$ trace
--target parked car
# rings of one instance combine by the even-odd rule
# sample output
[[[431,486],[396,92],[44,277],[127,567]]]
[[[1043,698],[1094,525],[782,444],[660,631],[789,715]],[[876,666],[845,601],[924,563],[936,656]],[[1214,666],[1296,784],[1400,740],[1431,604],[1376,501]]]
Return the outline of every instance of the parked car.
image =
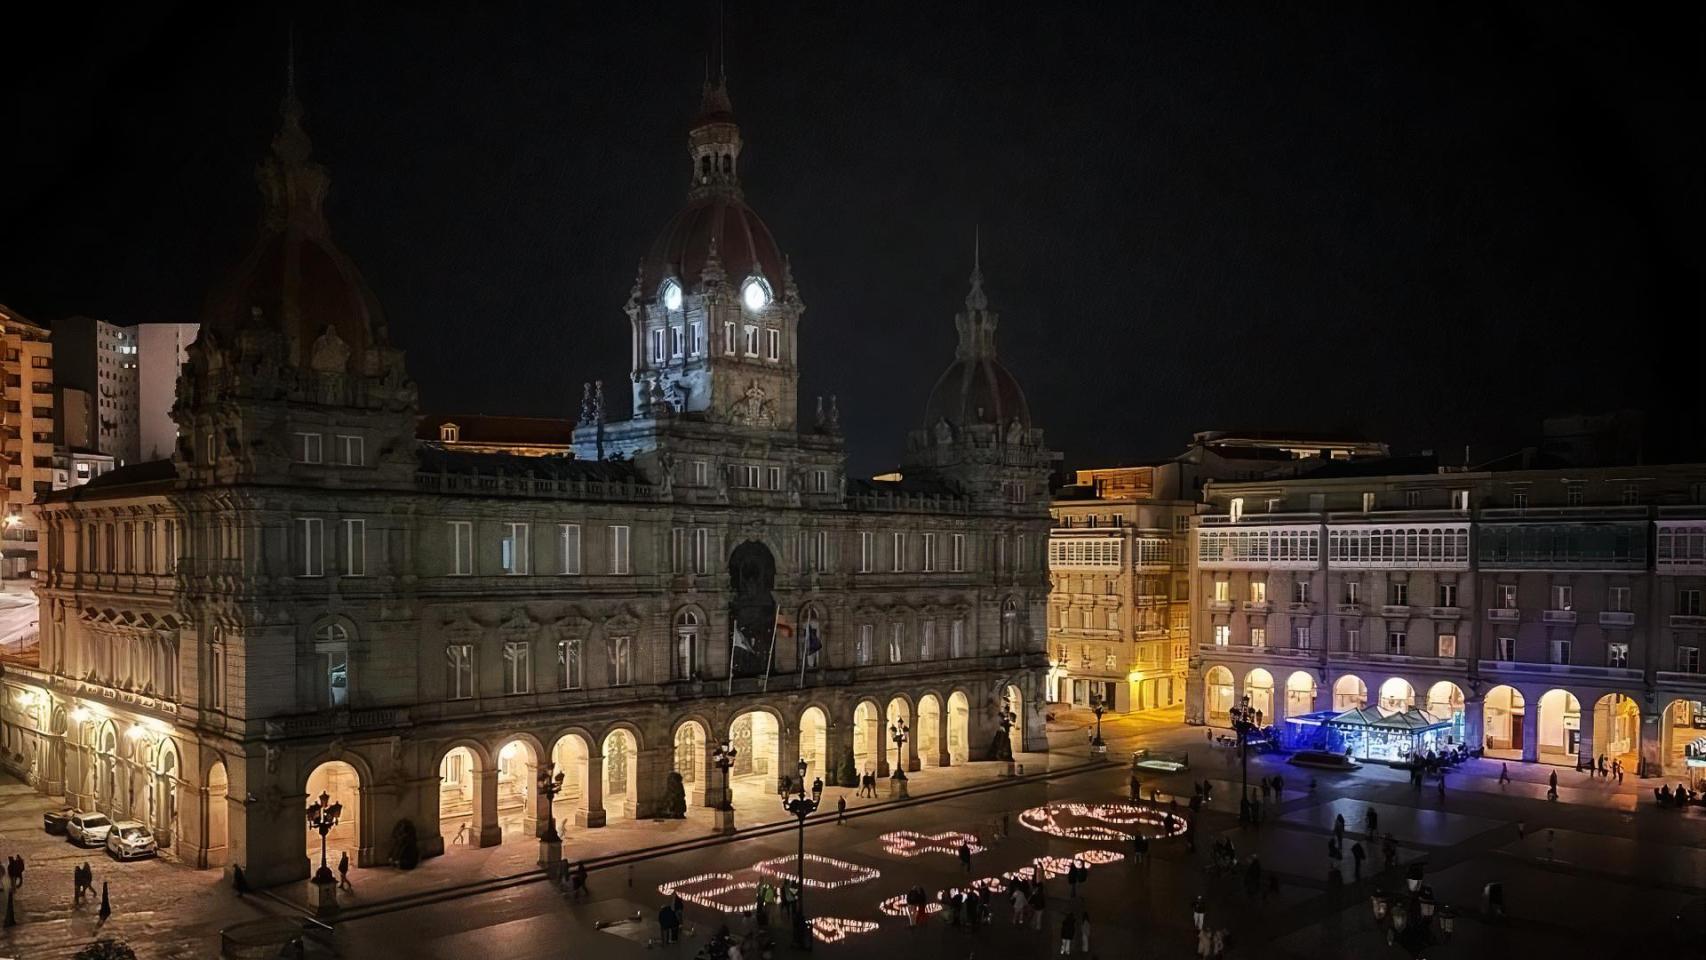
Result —
[[[1289,762],[1295,765],[1344,770],[1353,769],[1360,766],[1359,762],[1353,758],[1340,753],[1318,750],[1300,750],[1291,755]]]
[[[155,856],[158,850],[156,838],[143,823],[128,820],[113,823],[105,838],[105,845],[108,853],[118,859],[124,860]]]
[[[66,833],[68,840],[80,846],[98,846],[104,844],[111,827],[111,821],[103,814],[77,811],[67,820]]]
[[[43,827],[46,832],[53,835],[62,835],[66,834],[67,823],[78,811],[70,807],[60,808],[60,809],[45,811],[43,815]]]

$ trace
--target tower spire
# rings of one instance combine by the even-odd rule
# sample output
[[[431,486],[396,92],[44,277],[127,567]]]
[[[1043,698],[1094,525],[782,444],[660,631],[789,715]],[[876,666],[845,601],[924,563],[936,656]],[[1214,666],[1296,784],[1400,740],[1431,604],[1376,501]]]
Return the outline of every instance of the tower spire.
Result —
[[[966,301],[968,312],[981,312],[987,308],[987,298],[983,290],[983,275],[981,269],[980,246],[980,226],[974,228],[974,268],[970,277],[970,289]]]
[[[280,125],[272,141],[271,155],[262,162],[257,170],[257,177],[264,199],[263,223],[272,230],[291,227],[309,232],[325,232],[323,201],[330,182],[325,169],[311,158],[312,143],[303,125],[304,112],[295,90],[294,23],[291,24],[287,46],[286,83],[280,106]]]

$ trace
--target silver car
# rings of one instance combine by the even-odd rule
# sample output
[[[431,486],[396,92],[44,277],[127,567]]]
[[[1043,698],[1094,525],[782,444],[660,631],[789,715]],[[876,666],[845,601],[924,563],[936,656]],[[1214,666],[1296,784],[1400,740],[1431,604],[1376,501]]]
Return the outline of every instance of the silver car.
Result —
[[[105,838],[105,845],[109,854],[120,860],[136,859],[155,855],[158,849],[156,839],[144,824],[136,821],[119,821],[112,824]]]
[[[66,824],[66,835],[71,842],[81,846],[98,846],[104,843],[111,828],[111,821],[103,814],[92,812],[78,812],[73,814]]]

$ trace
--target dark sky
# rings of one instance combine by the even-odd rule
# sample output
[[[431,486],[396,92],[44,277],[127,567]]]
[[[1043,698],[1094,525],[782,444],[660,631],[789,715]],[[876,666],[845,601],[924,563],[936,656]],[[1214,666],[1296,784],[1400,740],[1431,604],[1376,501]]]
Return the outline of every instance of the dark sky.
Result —
[[[1702,362],[1702,15],[1699,8],[1561,4],[730,3],[725,22],[732,95],[748,146],[741,165],[748,197],[790,254],[805,303],[802,396],[838,392],[856,469],[888,466],[953,349],[952,317],[963,298],[977,224],[1004,357],[1029,391],[1034,417],[1072,465],[1106,464],[1174,453],[1195,429],[1352,429],[1413,449],[1528,441],[1544,414],[1644,405],[1659,423],[1699,436]],[[575,416],[582,380],[624,382],[629,358],[623,304],[639,258],[686,195],[685,129],[715,32],[715,4],[297,4],[298,83],[319,159],[331,168],[333,231],[376,288],[429,410]],[[0,89],[0,300],[44,322],[79,311],[121,323],[195,318],[205,291],[244,250],[259,206],[251,175],[275,124],[290,11],[142,4],[103,17],[81,12],[12,39]]]

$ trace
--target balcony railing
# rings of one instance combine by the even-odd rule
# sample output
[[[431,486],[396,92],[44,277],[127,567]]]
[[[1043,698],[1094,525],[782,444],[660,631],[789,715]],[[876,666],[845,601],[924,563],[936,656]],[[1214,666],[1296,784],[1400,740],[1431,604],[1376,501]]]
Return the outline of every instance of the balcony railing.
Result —
[[[1270,603],[1264,600],[1258,601],[1242,601],[1241,608],[1245,613],[1267,613],[1270,609]]]
[[[1385,617],[1391,617],[1395,618],[1408,617],[1411,611],[1411,607],[1406,604],[1386,604],[1381,606],[1381,615]]]
[[[1618,611],[1600,611],[1599,616],[1599,623],[1603,626],[1633,626],[1635,619],[1634,612]]]
[[[1487,617],[1488,621],[1516,623],[1520,621],[1520,611],[1515,608],[1488,608]]]
[[[1335,606],[1335,611],[1338,615],[1347,616],[1362,616],[1364,612],[1364,606],[1360,603],[1340,603]]]
[[[1429,608],[1429,617],[1435,619],[1459,619],[1461,616],[1461,608],[1454,606],[1435,606]]]
[[[1706,616],[1691,614],[1672,614],[1669,619],[1672,628],[1699,628],[1706,627]]]
[[[1228,600],[1211,599],[1207,601],[1207,608],[1212,612],[1230,612],[1232,608],[1232,601]]]
[[[1552,624],[1575,624],[1577,620],[1576,611],[1563,609],[1549,609],[1542,612],[1542,622]]]
[[[1288,613],[1299,615],[1313,615],[1315,607],[1314,603],[1310,601],[1292,601],[1287,606]]]

